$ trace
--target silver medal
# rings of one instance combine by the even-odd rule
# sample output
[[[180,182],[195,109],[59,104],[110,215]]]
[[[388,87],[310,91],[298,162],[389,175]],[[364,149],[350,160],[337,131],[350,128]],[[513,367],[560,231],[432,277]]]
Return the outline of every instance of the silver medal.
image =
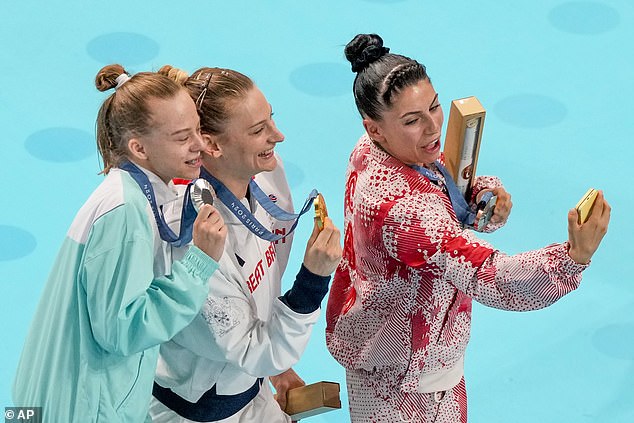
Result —
[[[208,181],[202,178],[197,178],[192,184],[190,190],[190,196],[194,207],[197,212],[204,204],[208,204],[212,205],[216,196],[214,189]]]
[[[493,214],[496,203],[498,197],[494,196],[489,199],[483,207],[478,207],[475,219],[474,226],[477,231],[483,231],[485,226],[487,226]]]

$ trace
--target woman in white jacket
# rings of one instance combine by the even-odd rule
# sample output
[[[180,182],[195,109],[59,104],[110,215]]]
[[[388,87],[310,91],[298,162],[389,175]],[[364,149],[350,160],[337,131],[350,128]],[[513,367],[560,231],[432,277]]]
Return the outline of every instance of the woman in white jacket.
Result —
[[[270,105],[262,93],[247,76],[229,69],[201,68],[184,81],[198,108],[205,147],[201,175],[212,183],[218,196],[215,203],[228,229],[227,240],[218,271],[209,280],[210,293],[202,312],[193,323],[161,348],[151,413],[154,422],[287,422],[291,419],[282,411],[287,389],[304,384],[291,368],[300,358],[310,337],[312,327],[319,317],[321,302],[328,290],[328,282],[341,257],[340,234],[328,218],[321,232],[315,227],[307,245],[303,264],[291,289],[281,296],[281,279],[288,257],[291,237],[292,223],[275,217],[292,208],[290,192],[281,162],[273,148],[285,138],[275,126]],[[180,71],[168,66],[161,70],[178,78]],[[267,380],[274,384],[280,404],[275,401]]]

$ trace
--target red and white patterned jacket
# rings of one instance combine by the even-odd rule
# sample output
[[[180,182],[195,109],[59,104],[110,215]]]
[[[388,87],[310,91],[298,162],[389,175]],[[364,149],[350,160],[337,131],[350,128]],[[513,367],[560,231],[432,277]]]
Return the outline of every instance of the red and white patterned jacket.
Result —
[[[511,256],[496,250],[458,222],[447,195],[434,183],[376,146],[364,134],[351,154],[345,193],[343,259],[334,277],[328,301],[326,338],[329,351],[346,369],[371,372],[389,389],[398,389],[404,392],[421,392],[420,381],[430,375],[442,380],[443,372],[454,373],[445,389],[449,389],[460,380],[455,380],[455,368],[461,365],[470,334],[472,299],[488,306],[506,310],[525,311],[546,307],[578,287],[584,265],[576,264],[567,254],[567,243],[553,244],[541,249]],[[500,184],[497,178],[479,177],[474,187],[474,194],[485,187],[491,188]]]

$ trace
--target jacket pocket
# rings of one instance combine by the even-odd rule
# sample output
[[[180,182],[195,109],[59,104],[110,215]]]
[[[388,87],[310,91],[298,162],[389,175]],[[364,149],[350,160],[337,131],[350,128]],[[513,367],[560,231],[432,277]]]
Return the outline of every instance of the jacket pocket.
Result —
[[[136,372],[132,380],[132,384],[131,385],[125,394],[125,395],[116,408],[117,412],[128,403],[130,399],[133,395],[138,383],[142,368],[145,354],[145,352],[141,352],[139,358],[136,368]]]

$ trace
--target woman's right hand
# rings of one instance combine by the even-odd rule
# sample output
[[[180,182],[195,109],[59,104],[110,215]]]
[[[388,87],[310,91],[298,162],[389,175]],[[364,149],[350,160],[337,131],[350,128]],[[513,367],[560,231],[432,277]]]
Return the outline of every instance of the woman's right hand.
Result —
[[[340,231],[334,225],[330,218],[326,217],[322,230],[319,230],[317,223],[315,222],[312,234],[308,241],[304,257],[303,263],[307,270],[314,274],[321,276],[328,276],[335,271],[342,257],[342,248],[340,242]]]
[[[611,208],[605,199],[602,191],[599,191],[590,215],[586,222],[582,224],[578,224],[578,214],[575,209],[571,209],[568,214],[568,225],[569,241],[570,247],[568,253],[571,258],[577,263],[582,264],[587,264],[598,247],[607,231],[610,218]]]
[[[216,208],[209,204],[204,204],[200,209],[193,225],[193,244],[200,249],[217,262],[219,261],[224,249],[225,240],[227,235],[227,229],[222,218]]]

